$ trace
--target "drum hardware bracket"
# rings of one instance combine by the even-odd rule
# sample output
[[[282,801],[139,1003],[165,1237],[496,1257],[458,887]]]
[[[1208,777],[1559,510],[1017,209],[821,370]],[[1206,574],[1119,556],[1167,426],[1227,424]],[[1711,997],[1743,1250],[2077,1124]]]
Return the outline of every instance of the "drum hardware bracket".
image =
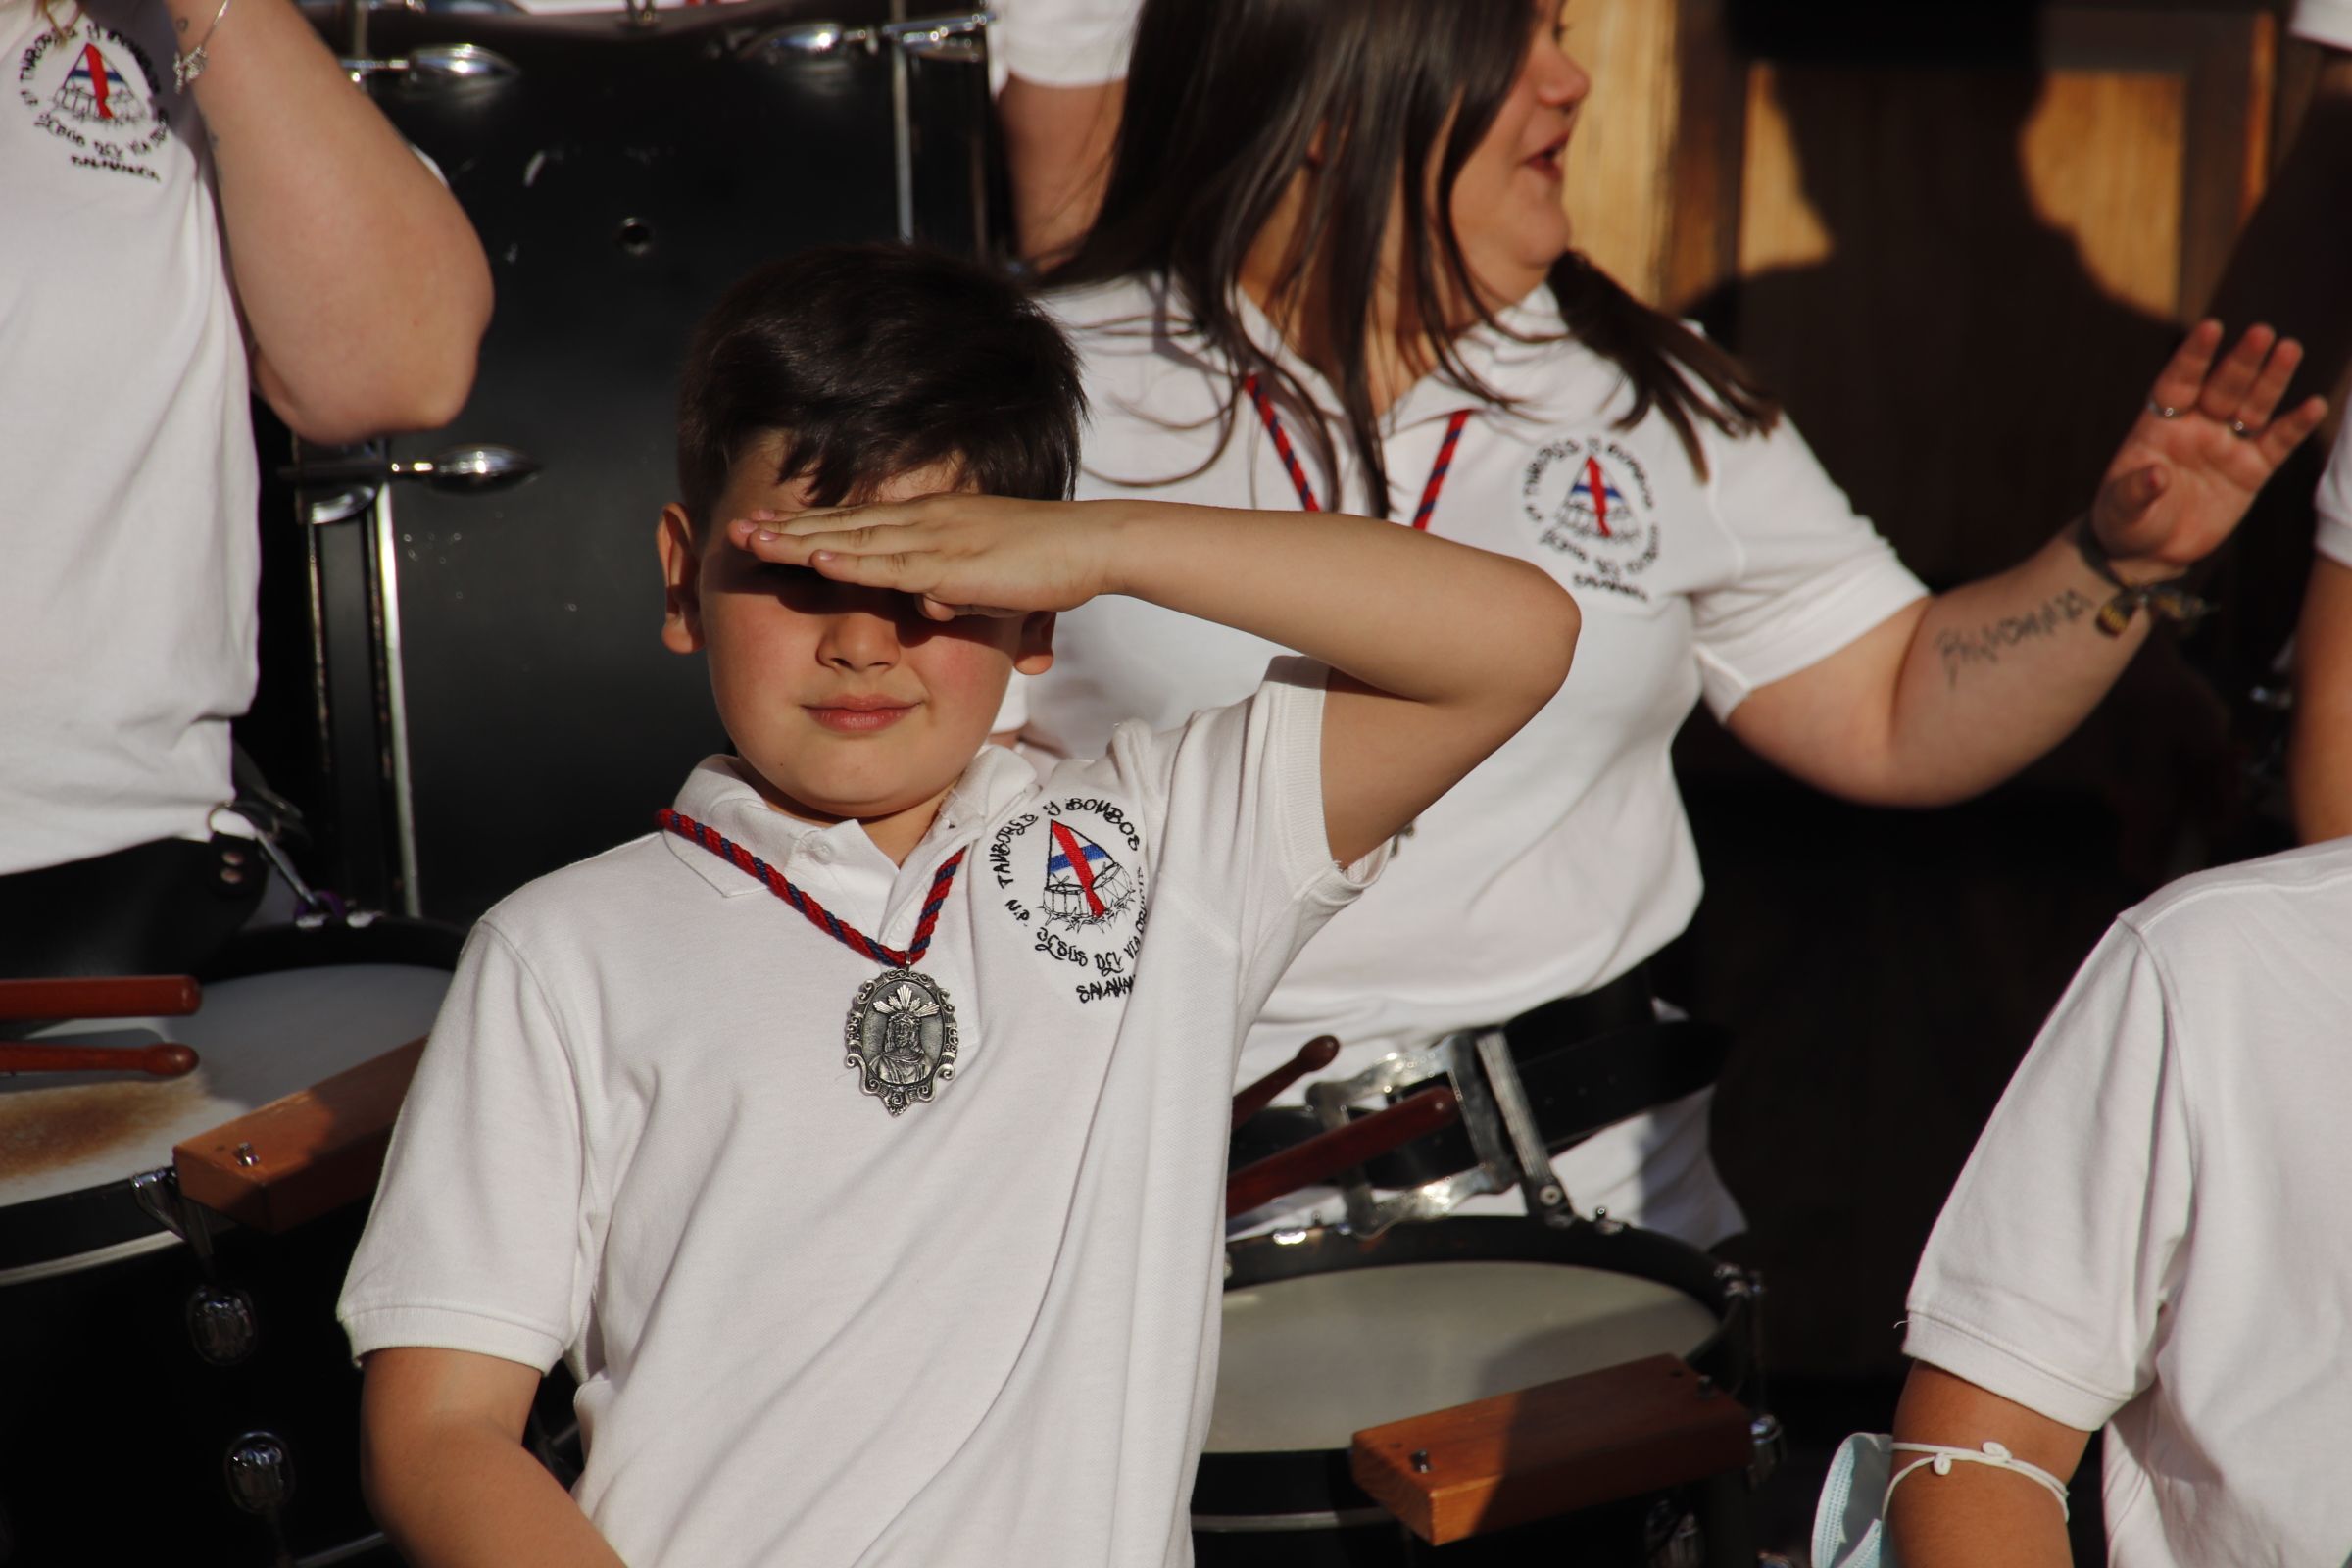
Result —
[[[1516,1066],[1507,1038],[1500,1029],[1487,1029],[1476,1035],[1476,1050],[1495,1108],[1507,1138],[1529,1213],[1552,1229],[1566,1229],[1580,1222],[1551,1164],[1549,1154]]]
[[[1760,1412],[1751,1419],[1750,1431],[1753,1453],[1749,1468],[1748,1477],[1751,1488],[1760,1488],[1777,1472],[1786,1457],[1788,1445],[1784,1428],[1777,1417],[1768,1412]]]
[[[1476,1068],[1476,1035],[1466,1032],[1446,1036],[1429,1047],[1391,1054],[1351,1078],[1315,1082],[1306,1088],[1306,1101],[1326,1130],[1344,1125],[1356,1105],[1389,1099],[1395,1092],[1443,1075],[1449,1081],[1459,1104],[1462,1122],[1479,1164],[1423,1186],[1378,1198],[1360,1166],[1342,1179],[1348,1230],[1370,1240],[1397,1222],[1441,1219],[1473,1195],[1505,1192],[1519,1181],[1518,1168],[1484,1073]]]
[[[167,1167],[131,1176],[130,1184],[135,1200],[153,1220],[188,1245],[209,1276],[213,1266],[212,1224],[207,1210],[186,1200],[180,1193],[176,1170]]]
[[[828,21],[798,23],[764,30],[735,47],[738,59],[760,59],[772,64],[833,58],[852,48],[870,56],[879,54],[886,44],[916,56],[956,61],[977,61],[982,58],[977,48],[966,40],[998,20],[992,11],[975,12],[854,26]]]
[[[406,56],[374,58],[361,49],[338,59],[338,64],[356,85],[383,75],[397,79],[405,90],[422,92],[461,86],[478,86],[502,83],[519,76],[519,68],[508,58],[477,44],[464,43],[420,45]]]

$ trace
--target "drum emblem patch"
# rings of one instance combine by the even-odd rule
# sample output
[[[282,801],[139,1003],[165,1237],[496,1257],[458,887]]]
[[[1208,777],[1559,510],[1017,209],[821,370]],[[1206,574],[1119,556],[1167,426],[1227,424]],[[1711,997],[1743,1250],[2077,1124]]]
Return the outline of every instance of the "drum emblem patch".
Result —
[[[1545,445],[1529,464],[1522,480],[1523,514],[1538,528],[1539,543],[1570,559],[1572,585],[1647,601],[1648,591],[1637,581],[1658,559],[1660,544],[1653,498],[1643,465],[1617,440],[1571,437]]]
[[[1126,994],[1131,988],[1145,918],[1143,843],[1124,808],[1105,799],[1078,798],[1048,800],[998,827],[988,845],[986,861],[1008,915],[1023,927],[1034,951],[1053,963],[1069,965],[1075,996],[1084,1003]]]
[[[85,18],[63,34],[44,30],[21,56],[16,82],[20,103],[34,126],[62,144],[73,166],[162,181],[153,160],[171,138],[153,72],[143,49],[126,37]]]

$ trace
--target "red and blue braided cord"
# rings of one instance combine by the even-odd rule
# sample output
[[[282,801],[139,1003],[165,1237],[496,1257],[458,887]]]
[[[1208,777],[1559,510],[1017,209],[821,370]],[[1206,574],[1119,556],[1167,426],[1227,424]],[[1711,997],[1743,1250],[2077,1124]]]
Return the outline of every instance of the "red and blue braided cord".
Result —
[[[1271,401],[1256,374],[1249,375],[1243,383],[1298,494],[1302,510],[1310,513],[1322,510],[1301,463]],[[1419,531],[1427,531],[1463,431],[1473,411],[1466,409],[1452,413],[1410,526]]]
[[[1451,416],[1412,522],[1412,527],[1419,531],[1426,531],[1437,505],[1463,430],[1470,416],[1471,410],[1459,410]]]
[[[667,808],[656,814],[659,827],[698,845],[767,886],[769,890],[820,929],[865,958],[903,968],[918,963],[926,953],[955,879],[967,852],[960,850],[937,868],[909,947],[901,951],[881,945],[841,920],[758,857],[705,825]]]

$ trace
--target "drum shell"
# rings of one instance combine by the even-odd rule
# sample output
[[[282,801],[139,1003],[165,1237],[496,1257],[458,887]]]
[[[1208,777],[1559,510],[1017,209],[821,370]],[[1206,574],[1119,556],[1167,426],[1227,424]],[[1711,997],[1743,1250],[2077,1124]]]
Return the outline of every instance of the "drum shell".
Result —
[[[281,1517],[287,1543],[297,1557],[361,1540],[373,1531],[358,1488],[358,1376],[333,1307],[366,1214],[358,1204],[281,1237],[231,1231],[218,1238],[211,1278],[185,1244],[0,1289],[0,1333],[8,1365],[0,1406],[0,1564],[146,1563],[270,1564],[276,1552],[266,1522],[234,1505],[223,1470],[230,1447],[244,1433],[276,1435],[290,1455],[296,1484]],[[252,1353],[234,1365],[216,1366],[197,1353],[188,1323],[188,1300],[208,1283],[245,1298],[257,1330]]]
[[[1351,1480],[1345,1447],[1272,1452],[1204,1452],[1192,1499],[1196,1560],[1204,1567],[1362,1568],[1439,1558],[1461,1567],[1541,1559],[1599,1563],[1647,1563],[1661,1523],[1691,1513],[1705,1517],[1713,1534],[1744,1539],[1747,1477],[1737,1473],[1434,1549],[1412,1538]],[[1670,1238],[1632,1228],[1583,1225],[1562,1233],[1512,1217],[1399,1225],[1368,1240],[1332,1228],[1252,1237],[1230,1246],[1227,1290],[1335,1271],[1447,1262],[1518,1262],[1579,1266],[1667,1285],[1708,1308],[1717,1330],[1685,1358],[1735,1396],[1748,1396],[1759,1383],[1751,1327],[1752,1298],[1745,1274]],[[1409,1347],[1389,1347],[1390,1355],[1409,1354]]]

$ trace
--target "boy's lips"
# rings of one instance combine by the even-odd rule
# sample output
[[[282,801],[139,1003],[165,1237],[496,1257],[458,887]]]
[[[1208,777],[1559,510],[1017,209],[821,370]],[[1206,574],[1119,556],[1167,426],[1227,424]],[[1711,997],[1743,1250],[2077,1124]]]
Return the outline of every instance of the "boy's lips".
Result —
[[[869,733],[890,727],[914,708],[914,704],[874,696],[844,696],[825,703],[805,705],[805,710],[819,725],[843,733]]]

